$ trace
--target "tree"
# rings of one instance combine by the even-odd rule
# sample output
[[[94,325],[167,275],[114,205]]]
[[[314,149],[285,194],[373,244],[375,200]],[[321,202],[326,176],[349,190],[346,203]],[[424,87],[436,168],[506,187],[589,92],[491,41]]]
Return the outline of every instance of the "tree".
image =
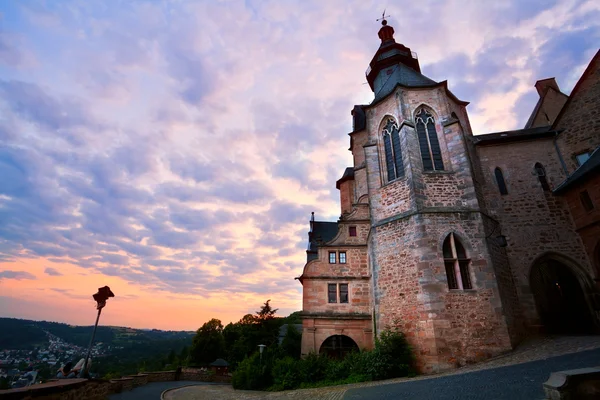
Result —
[[[302,335],[296,328],[293,324],[287,324],[287,331],[281,343],[281,348],[285,355],[289,356],[295,359],[299,359],[301,354],[301,343]]]
[[[269,303],[270,303],[270,299],[264,303],[264,304],[259,311],[255,312],[257,314],[255,318],[257,322],[257,323],[261,324],[267,321],[271,320],[275,318],[275,313],[279,310],[277,309],[272,309],[272,308]]]
[[[224,355],[223,325],[219,319],[213,318],[202,326],[197,332],[192,341],[191,355],[191,359],[193,363],[207,364]]]

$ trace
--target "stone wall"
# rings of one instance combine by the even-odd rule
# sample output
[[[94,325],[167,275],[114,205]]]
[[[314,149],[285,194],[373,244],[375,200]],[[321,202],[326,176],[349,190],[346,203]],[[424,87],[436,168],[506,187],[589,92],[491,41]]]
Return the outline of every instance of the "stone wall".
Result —
[[[581,237],[585,250],[592,265],[593,275],[599,288],[600,288],[600,174],[589,179],[568,189],[563,195],[567,203],[574,221],[575,228]],[[587,192],[594,206],[593,210],[587,211],[582,204],[581,195],[583,191]]]
[[[574,155],[593,150],[600,146],[600,113],[597,108],[600,103],[600,52],[599,52],[573,91],[565,109],[556,124],[556,128],[564,131],[559,134],[557,142],[569,172],[572,173],[578,166]]]
[[[477,151],[482,170],[483,182],[483,191],[486,198],[490,215],[500,223],[499,232],[506,236],[508,244],[506,251],[526,325],[530,327],[540,326],[541,322],[537,314],[535,301],[530,288],[529,275],[532,265],[537,259],[546,254],[555,254],[569,260],[591,275],[591,268],[581,240],[575,229],[565,198],[553,196],[552,191],[544,191],[534,170],[535,162],[540,162],[545,169],[548,182],[551,189],[556,187],[566,178],[553,143],[553,138],[530,141],[522,141],[500,145],[478,146]],[[495,167],[501,167],[509,194],[501,195],[494,175]]]
[[[182,368],[179,374],[175,371],[165,371],[141,373],[121,378],[108,380],[96,379],[69,379],[55,380],[45,383],[23,388],[7,390],[0,390],[0,400],[27,400],[31,399],[48,400],[104,400],[111,394],[125,392],[152,382],[172,381],[177,380],[227,383],[231,382],[231,376],[220,376],[195,368]]]

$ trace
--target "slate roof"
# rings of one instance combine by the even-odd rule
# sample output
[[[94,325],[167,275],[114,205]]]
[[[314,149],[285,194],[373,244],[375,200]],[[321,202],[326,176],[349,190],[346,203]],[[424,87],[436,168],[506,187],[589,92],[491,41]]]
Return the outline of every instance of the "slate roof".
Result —
[[[399,84],[406,87],[421,87],[434,86],[439,83],[429,78],[409,67],[400,63],[392,71],[387,80],[376,94],[373,102],[376,102],[390,94],[395,88]]]
[[[229,363],[223,359],[219,358],[210,364],[210,366],[219,367],[228,367],[229,365]]]
[[[525,140],[531,140],[548,137],[553,137],[556,133],[556,131],[552,130],[550,126],[543,126],[534,128],[505,131],[474,136],[472,140],[475,145],[484,145],[511,142]]]
[[[348,180],[354,180],[354,168],[352,167],[347,167],[344,172],[343,176],[337,181],[336,182],[336,188],[338,189],[340,188],[340,184]]]
[[[592,153],[589,159],[585,162],[572,174],[555,189],[553,190],[553,194],[560,194],[577,183],[582,182],[588,177],[591,177],[593,173],[600,173],[600,146]]]
[[[278,343],[281,344],[288,330],[288,326],[291,325],[296,329],[296,331],[302,334],[303,329],[303,325],[301,324],[284,324],[280,327],[278,337]]]
[[[309,248],[307,251],[307,262],[317,258],[318,257],[317,253],[319,244],[327,242],[333,239],[337,234],[338,230],[338,226],[337,222],[312,221],[312,232],[309,232]]]

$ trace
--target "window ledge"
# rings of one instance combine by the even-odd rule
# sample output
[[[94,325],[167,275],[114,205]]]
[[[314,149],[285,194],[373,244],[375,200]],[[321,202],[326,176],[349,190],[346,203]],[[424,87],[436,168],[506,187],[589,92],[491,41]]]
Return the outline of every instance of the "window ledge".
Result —
[[[382,186],[383,187],[381,188],[386,187],[399,182],[407,181],[408,179],[406,175],[406,173],[403,177],[394,179],[395,180],[385,182]]]
[[[475,289],[449,289],[449,292],[452,293],[459,293],[476,294],[478,291]]]
[[[423,170],[424,175],[425,174],[431,175],[442,174],[440,175],[447,174],[452,174],[456,173],[454,171],[446,170],[433,170],[429,171]]]

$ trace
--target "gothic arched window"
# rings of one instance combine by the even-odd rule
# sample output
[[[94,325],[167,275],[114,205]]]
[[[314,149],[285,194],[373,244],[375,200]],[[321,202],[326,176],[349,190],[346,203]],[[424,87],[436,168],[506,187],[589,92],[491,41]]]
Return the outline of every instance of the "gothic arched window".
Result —
[[[435,170],[444,170],[442,156],[438,138],[435,126],[435,122],[432,115],[423,108],[416,114],[416,126],[420,150],[423,162],[424,170],[428,171]]]
[[[398,124],[391,118],[389,118],[383,130],[383,138],[388,182],[398,178],[404,177],[404,170]]]
[[[443,242],[443,249],[444,261],[449,289],[472,289],[472,286],[469,271],[469,265],[470,261],[467,257],[464,247],[454,233],[450,233]]]
[[[501,195],[505,195],[508,194],[507,187],[504,178],[502,170],[498,167],[496,167],[495,172],[495,176],[498,186]]]
[[[535,164],[535,171],[539,181],[544,191],[549,191],[550,187],[547,180],[545,170],[542,164],[538,162],[538,163]]]

